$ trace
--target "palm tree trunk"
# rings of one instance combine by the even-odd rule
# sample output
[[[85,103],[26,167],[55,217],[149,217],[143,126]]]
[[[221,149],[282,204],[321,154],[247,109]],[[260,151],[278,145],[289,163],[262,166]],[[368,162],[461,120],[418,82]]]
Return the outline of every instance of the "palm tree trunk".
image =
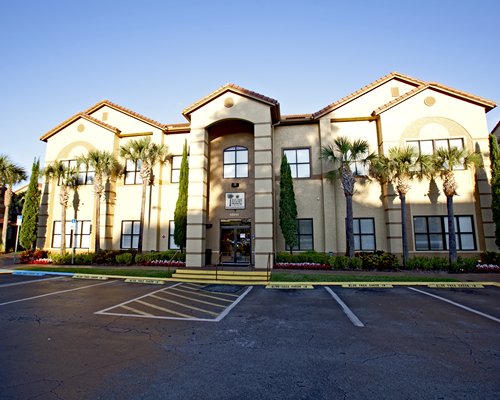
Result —
[[[449,258],[450,264],[455,263],[457,260],[456,236],[455,230],[454,219],[453,200],[453,196],[447,196],[447,214],[448,224],[449,246]]]
[[[147,189],[147,180],[143,178],[142,189],[141,209],[140,218],[139,232],[138,247],[138,253],[142,253],[143,243],[144,222],[145,216],[146,199]]]
[[[61,243],[60,252],[61,256],[63,256],[65,252],[66,248],[66,205],[62,204],[61,205]]]
[[[353,209],[352,196],[346,194],[346,218],[345,222],[346,226],[346,255],[350,258],[354,258],[354,247],[353,224]]]
[[[3,251],[7,253],[7,235],[9,219],[10,209],[11,204],[12,200],[12,191],[10,187],[5,190],[4,195],[4,215],[3,220],[2,235]]]
[[[403,263],[403,267],[406,267],[407,262],[409,257],[408,254],[408,244],[406,228],[406,197],[405,195],[400,193],[401,209],[401,217],[402,237]]]
[[[99,193],[97,193],[96,192],[94,201],[95,201],[95,232],[95,243],[94,241],[95,252],[99,252],[100,250],[100,198],[101,198]]]

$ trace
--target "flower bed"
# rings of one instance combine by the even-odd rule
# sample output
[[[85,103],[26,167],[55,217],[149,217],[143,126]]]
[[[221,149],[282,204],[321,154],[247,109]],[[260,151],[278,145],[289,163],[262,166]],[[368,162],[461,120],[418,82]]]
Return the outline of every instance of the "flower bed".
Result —
[[[330,270],[331,266],[329,265],[317,263],[303,262],[305,263],[288,263],[282,262],[284,263],[275,263],[274,265],[274,269],[283,269],[316,270]]]
[[[476,264],[475,271],[478,272],[489,272],[487,273],[496,272],[500,272],[500,266],[492,264],[478,264],[477,266]]]
[[[37,259],[31,260],[27,263],[32,264],[37,264],[41,265],[52,264],[52,262],[53,262],[51,258],[39,258],[41,259]]]
[[[181,261],[167,260],[152,260],[141,263],[141,265],[146,266],[159,266],[180,267],[185,267],[185,262]]]

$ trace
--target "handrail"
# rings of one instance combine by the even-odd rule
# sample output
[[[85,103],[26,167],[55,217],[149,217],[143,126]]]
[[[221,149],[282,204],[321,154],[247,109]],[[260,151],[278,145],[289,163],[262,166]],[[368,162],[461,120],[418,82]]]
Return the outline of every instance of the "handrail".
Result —
[[[267,266],[266,268],[267,276],[267,280],[269,283],[270,278],[271,260],[273,254],[274,253],[270,252],[268,254]]]

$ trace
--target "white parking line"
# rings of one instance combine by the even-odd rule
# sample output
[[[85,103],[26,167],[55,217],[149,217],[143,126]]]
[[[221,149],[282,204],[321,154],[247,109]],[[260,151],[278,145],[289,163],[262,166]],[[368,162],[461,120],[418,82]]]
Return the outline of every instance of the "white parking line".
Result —
[[[36,283],[44,281],[48,281],[65,278],[65,276],[56,276],[58,277],[53,277],[49,278],[32,280],[28,281],[5,284],[0,285],[0,288],[14,286],[27,284]]]
[[[500,323],[500,319],[490,315],[482,312],[461,304],[434,294],[426,292],[422,290],[411,287],[408,287],[408,289],[418,292],[445,302],[468,311],[484,317],[494,321],[498,323]]]
[[[101,283],[70,289],[59,291],[41,295],[25,298],[11,301],[2,303],[0,303],[0,306],[31,300],[58,294],[84,289],[101,285],[109,284],[117,282],[118,281],[109,281],[107,282]]]
[[[364,325],[359,319],[350,309],[340,298],[337,294],[332,291],[329,287],[325,287],[325,288],[337,302],[341,307],[344,312],[353,324],[354,326],[359,327],[364,327]]]

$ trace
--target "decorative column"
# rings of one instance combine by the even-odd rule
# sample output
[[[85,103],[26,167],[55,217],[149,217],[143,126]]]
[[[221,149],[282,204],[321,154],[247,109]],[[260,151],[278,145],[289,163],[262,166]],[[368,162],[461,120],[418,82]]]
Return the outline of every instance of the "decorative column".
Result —
[[[186,266],[198,268],[205,266],[205,243],[207,207],[208,158],[208,135],[205,128],[192,128],[190,132],[189,152],[190,150],[189,161],[188,209],[187,219],[186,262]]]
[[[255,171],[255,228],[254,251],[255,256],[254,265],[256,269],[265,269],[267,265],[269,253],[274,252],[273,227],[273,178],[272,126],[269,121],[264,123],[255,123],[254,128],[254,147],[255,155],[254,159]]]

